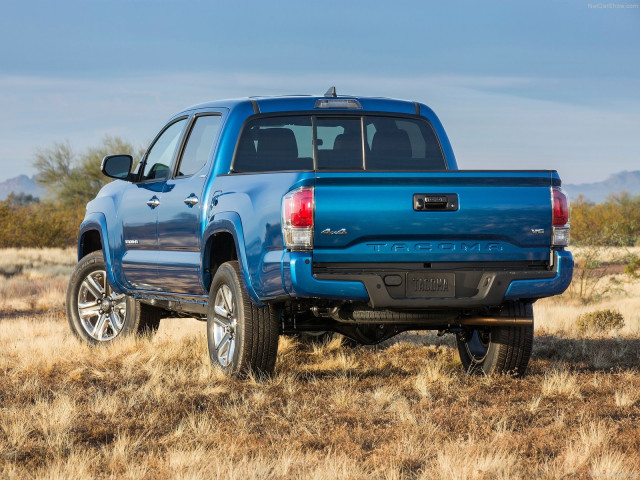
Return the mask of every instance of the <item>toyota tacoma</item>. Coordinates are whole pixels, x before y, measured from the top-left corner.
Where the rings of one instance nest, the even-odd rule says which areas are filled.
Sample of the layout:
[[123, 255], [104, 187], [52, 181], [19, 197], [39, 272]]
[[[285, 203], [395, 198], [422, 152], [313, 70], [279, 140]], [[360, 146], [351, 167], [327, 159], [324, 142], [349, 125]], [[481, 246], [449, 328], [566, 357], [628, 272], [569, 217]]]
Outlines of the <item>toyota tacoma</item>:
[[78, 337], [90, 343], [109, 342], [127, 333], [154, 332], [163, 316], [184, 316], [206, 320], [210, 360], [230, 374], [268, 373], [274, 370], [279, 335], [338, 333], [360, 344], [376, 344], [406, 330], [434, 330], [455, 335], [462, 365], [470, 373], [524, 374], [530, 356], [533, 338], [533, 304], [537, 299], [562, 293], [572, 280], [573, 258], [566, 248], [569, 237], [569, 205], [556, 171], [523, 171], [460, 170], [445, 131], [435, 112], [423, 104], [410, 101], [337, 95], [332, 87], [324, 96], [262, 97], [217, 101], [191, 107], [173, 116], [159, 132], [138, 164], [127, 154], [110, 155], [103, 160], [102, 172], [116, 181], [107, 184], [87, 206], [86, 216], [79, 230], [78, 263], [69, 282], [66, 307], [71, 328]]

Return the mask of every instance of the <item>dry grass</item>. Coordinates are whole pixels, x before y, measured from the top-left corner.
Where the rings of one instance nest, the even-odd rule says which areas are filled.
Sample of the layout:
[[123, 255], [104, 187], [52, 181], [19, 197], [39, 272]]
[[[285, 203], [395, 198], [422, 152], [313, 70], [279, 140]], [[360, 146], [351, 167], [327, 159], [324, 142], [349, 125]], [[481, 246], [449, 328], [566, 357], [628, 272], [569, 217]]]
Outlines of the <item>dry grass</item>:
[[[603, 336], [593, 332], [580, 332], [578, 326], [578, 319], [580, 315], [598, 310], [612, 310], [620, 312], [624, 318], [624, 327], [618, 331], [618, 335], [625, 337], [640, 337], [640, 277], [632, 277], [623, 273], [608, 274], [604, 271], [596, 275], [594, 289], [596, 297], [593, 301], [585, 303], [583, 299], [577, 298], [568, 292], [561, 296], [540, 300], [534, 304], [534, 308], [537, 334], [550, 334], [573, 337], [586, 337]], [[621, 248], [600, 248], [597, 252], [599, 261], [610, 263], [611, 270], [615, 270], [613, 266], [622, 264], [630, 253], [640, 255], [640, 248], [636, 247]], [[572, 248], [573, 254], [579, 260], [585, 248]]]
[[[595, 472], [618, 474], [640, 473], [640, 452], [638, 351], [639, 339], [561, 339], [545, 335], [537, 342], [529, 374], [525, 379], [468, 377], [461, 372], [451, 339], [411, 333], [379, 349], [343, 349], [335, 342], [319, 347], [304, 347], [288, 338], [282, 338], [276, 373], [271, 379], [230, 380], [210, 364], [207, 354], [204, 325], [194, 320], [166, 319], [155, 338], [128, 338], [105, 348], [92, 348], [74, 340], [62, 316], [0, 320], [0, 448], [0, 477], [68, 478], [107, 477], [142, 478], [451, 478], [584, 477]], [[600, 368], [591, 361], [594, 352], [601, 352], [616, 368]], [[623, 356], [613, 354], [612, 342], [627, 347]], [[565, 352], [561, 359], [556, 353], [558, 348]]]
[[13, 248], [0, 250], [0, 314], [14, 314], [24, 312], [42, 312], [54, 309], [61, 310], [64, 305], [64, 298], [69, 277], [73, 268], [77, 261], [75, 249], [18, 249]]
[[631, 255], [640, 256], [640, 246], [632, 247], [576, 247], [572, 246], [570, 249], [575, 257], [578, 258], [584, 257], [587, 252], [591, 252], [595, 249], [597, 253], [598, 259], [602, 262], [615, 264], [626, 263]]
[[[534, 305], [536, 327], [543, 332], [573, 336], [581, 336], [577, 322], [580, 315], [598, 310], [612, 310], [620, 312], [624, 318], [624, 327], [618, 331], [621, 336], [640, 336], [640, 278], [632, 278], [622, 274], [620, 275], [610, 275], [602, 279], [601, 283], [614, 283], [618, 288], [596, 303], [585, 303], [567, 294], [538, 301]], [[589, 335], [588, 331], [583, 335]]]
[[208, 362], [204, 324], [190, 319], [164, 319], [155, 338], [128, 338], [104, 348], [92, 348], [74, 339], [61, 312], [0, 317], [0, 478], [214, 478], [387, 479], [640, 478], [640, 395], [638, 315], [627, 303], [635, 301], [631, 295], [605, 299], [625, 314], [626, 326], [620, 333], [581, 334], [572, 322], [583, 307], [566, 298], [536, 303], [538, 330], [528, 376], [519, 380], [504, 376], [468, 378], [461, 370], [453, 337], [407, 333], [377, 348], [344, 349], [337, 341], [307, 348], [286, 337], [281, 338], [276, 373], [271, 379], [230, 380]]

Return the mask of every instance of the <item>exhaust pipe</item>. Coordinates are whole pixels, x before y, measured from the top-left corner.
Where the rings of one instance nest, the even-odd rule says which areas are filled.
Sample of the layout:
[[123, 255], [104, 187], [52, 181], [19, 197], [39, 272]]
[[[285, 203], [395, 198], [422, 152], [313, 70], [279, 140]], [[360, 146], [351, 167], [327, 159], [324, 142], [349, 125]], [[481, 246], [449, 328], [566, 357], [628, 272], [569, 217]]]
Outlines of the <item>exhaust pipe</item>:
[[506, 326], [529, 327], [533, 326], [533, 318], [510, 318], [500, 317], [496, 318], [478, 317], [466, 317], [457, 319], [452, 322], [459, 325], [474, 326]]

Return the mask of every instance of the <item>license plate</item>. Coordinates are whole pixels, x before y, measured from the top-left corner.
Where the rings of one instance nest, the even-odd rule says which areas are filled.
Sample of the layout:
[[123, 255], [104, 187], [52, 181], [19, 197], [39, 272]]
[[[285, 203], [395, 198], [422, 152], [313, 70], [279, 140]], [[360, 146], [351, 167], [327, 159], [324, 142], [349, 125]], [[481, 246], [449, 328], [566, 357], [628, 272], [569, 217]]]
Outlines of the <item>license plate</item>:
[[455, 273], [409, 273], [407, 281], [407, 297], [412, 298], [443, 298], [455, 296]]

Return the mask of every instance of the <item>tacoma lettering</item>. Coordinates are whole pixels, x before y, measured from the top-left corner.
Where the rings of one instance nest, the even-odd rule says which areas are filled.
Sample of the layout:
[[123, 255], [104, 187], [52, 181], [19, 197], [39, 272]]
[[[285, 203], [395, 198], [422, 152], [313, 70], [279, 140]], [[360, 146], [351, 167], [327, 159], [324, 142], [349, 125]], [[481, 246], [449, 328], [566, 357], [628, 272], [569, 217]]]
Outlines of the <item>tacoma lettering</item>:
[[427, 279], [413, 279], [413, 287], [415, 292], [449, 292], [449, 283], [447, 279], [443, 278], [431, 278]]
[[483, 244], [478, 242], [474, 243], [460, 243], [446, 242], [438, 243], [422, 242], [413, 244], [403, 243], [395, 243], [391, 244], [383, 243], [367, 243], [366, 246], [374, 252], [382, 252], [380, 253], [391, 252], [398, 253], [414, 251], [421, 252], [432, 252], [436, 251], [449, 252], [455, 251], [466, 252], [500, 252], [505, 249], [500, 243], [494, 242]]

